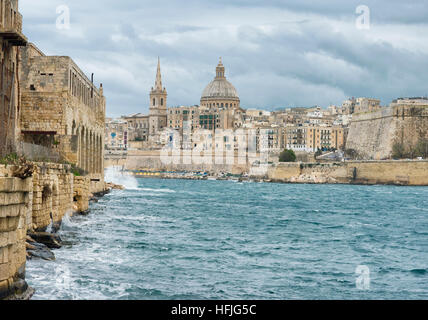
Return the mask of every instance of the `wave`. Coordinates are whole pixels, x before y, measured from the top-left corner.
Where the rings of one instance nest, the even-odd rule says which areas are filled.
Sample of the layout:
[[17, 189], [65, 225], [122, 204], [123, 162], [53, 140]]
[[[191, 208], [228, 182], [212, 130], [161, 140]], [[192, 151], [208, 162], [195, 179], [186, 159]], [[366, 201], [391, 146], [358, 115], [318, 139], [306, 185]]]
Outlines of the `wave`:
[[124, 186], [126, 189], [131, 190], [138, 190], [138, 181], [135, 177], [123, 174], [120, 167], [110, 167], [105, 170], [105, 181]]
[[143, 191], [153, 192], [166, 193], [176, 193], [177, 191], [169, 189], [160, 189], [144, 188], [139, 188], [136, 190]]
[[428, 274], [428, 270], [426, 269], [414, 269], [409, 271], [411, 272], [411, 273], [415, 275], [424, 275]]

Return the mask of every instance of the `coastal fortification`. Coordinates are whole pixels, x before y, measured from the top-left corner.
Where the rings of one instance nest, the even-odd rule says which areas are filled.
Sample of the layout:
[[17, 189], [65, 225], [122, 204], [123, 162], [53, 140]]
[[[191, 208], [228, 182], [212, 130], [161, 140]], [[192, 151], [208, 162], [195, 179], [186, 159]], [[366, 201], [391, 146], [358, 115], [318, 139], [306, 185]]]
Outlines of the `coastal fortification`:
[[25, 265], [28, 254], [43, 245], [46, 238], [54, 239], [56, 235], [45, 233], [51, 229], [54, 233], [58, 229], [64, 216], [69, 213], [86, 213], [89, 207], [89, 202], [93, 195], [105, 193], [104, 173], [105, 99], [102, 86], [96, 87], [93, 82], [93, 76], [89, 80], [69, 56], [47, 56], [33, 44], [29, 44], [22, 32], [22, 17], [18, 11], [18, 0], [0, 0], [0, 31], [1, 53], [0, 66], [2, 74], [0, 81], [0, 89], [2, 93], [0, 101], [0, 162], [5, 165], [0, 165], [0, 299], [29, 299], [33, 291], [25, 281]]
[[[67, 165], [51, 163], [31, 163], [32, 171], [32, 176], [25, 178], [15, 176], [20, 167], [15, 165], [0, 165], [0, 299], [28, 299], [34, 291], [25, 283], [25, 267], [27, 255], [26, 246], [27, 234], [44, 233], [49, 226], [58, 227], [66, 214], [86, 213], [89, 208], [89, 202], [95, 192], [100, 192], [100, 182], [92, 181], [89, 176], [75, 176], [71, 171], [71, 166]], [[105, 185], [101, 192], [107, 191]]]
[[337, 184], [385, 185], [428, 186], [428, 161], [402, 161], [355, 161], [336, 163], [285, 163], [270, 166], [266, 175], [258, 177], [268, 179], [274, 182], [292, 183]]
[[399, 99], [395, 101], [388, 107], [374, 112], [354, 114], [349, 132], [346, 148], [355, 150], [358, 154], [358, 158], [366, 160], [376, 160], [391, 159], [393, 151], [394, 145], [402, 145], [404, 149], [414, 148], [421, 139], [428, 139], [428, 99], [424, 98], [415, 98], [413, 99]]

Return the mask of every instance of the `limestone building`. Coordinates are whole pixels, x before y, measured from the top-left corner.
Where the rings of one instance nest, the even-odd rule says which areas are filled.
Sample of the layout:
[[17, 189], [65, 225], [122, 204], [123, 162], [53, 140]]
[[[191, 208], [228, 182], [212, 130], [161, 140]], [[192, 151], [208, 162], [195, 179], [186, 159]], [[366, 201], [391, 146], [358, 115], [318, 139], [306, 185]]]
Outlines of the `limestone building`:
[[128, 146], [128, 124], [126, 120], [120, 119], [112, 119], [108, 118], [106, 120], [105, 141], [105, 145], [106, 151], [123, 151], [127, 150]]
[[70, 57], [60, 56], [47, 56], [33, 45], [29, 44], [26, 48], [22, 48], [21, 53], [22, 64], [21, 73], [22, 80], [20, 85], [22, 94], [21, 109], [21, 132], [24, 146], [37, 146], [56, 151], [62, 159], [79, 167], [89, 174], [103, 176], [104, 170], [103, 160], [105, 132], [105, 100], [102, 85], [98, 88], [94, 85], [93, 80], [88, 78]]
[[128, 126], [128, 131], [129, 135], [128, 137], [130, 141], [136, 141], [148, 143], [149, 139], [149, 126], [150, 128], [149, 120], [149, 116], [141, 113], [136, 113], [138, 114], [134, 114], [127, 116], [123, 116], [122, 119], [127, 122]]
[[1, 66], [0, 87], [0, 155], [2, 155], [16, 151], [16, 143], [19, 139], [19, 118], [21, 113], [20, 106], [19, 66], [18, 48], [26, 45], [27, 39], [22, 33], [22, 16], [18, 10], [18, 0], [0, 0], [0, 33], [1, 51], [0, 62]]
[[377, 111], [381, 109], [380, 103], [381, 101], [377, 99], [369, 98], [358, 98], [356, 99], [355, 108], [355, 113], [373, 112]]

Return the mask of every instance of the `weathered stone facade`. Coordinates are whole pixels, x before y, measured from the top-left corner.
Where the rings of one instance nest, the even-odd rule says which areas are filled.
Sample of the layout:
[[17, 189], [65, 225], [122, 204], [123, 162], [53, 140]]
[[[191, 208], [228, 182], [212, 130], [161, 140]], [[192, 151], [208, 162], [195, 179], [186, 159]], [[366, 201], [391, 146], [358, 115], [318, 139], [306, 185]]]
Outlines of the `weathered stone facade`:
[[409, 100], [397, 100], [388, 107], [376, 112], [355, 114], [352, 121], [347, 141], [346, 148], [355, 150], [362, 159], [375, 160], [390, 159], [392, 155], [393, 147], [395, 143], [400, 143], [406, 146], [411, 146], [416, 144], [420, 138], [428, 139], [428, 100]]
[[70, 165], [48, 164], [39, 163], [36, 167], [33, 177], [32, 218], [31, 224], [29, 224], [29, 228], [38, 231], [45, 231], [48, 226], [52, 223], [59, 223], [67, 212], [72, 212], [73, 208], [74, 177], [70, 172]]
[[15, 299], [28, 298], [28, 292], [31, 292], [25, 281], [26, 243], [26, 232], [35, 232], [45, 231], [49, 225], [60, 225], [65, 214], [82, 213], [87, 212], [89, 208], [89, 202], [93, 192], [105, 191], [106, 188], [103, 181], [93, 181], [90, 176], [79, 177], [70, 173], [71, 166], [51, 163], [36, 163], [34, 172], [32, 177], [25, 179], [13, 177], [13, 166], [0, 166], [0, 299]]
[[95, 174], [102, 178], [104, 167], [103, 163], [105, 126], [105, 99], [102, 86], [98, 89], [93, 85], [93, 81], [88, 79], [70, 57], [46, 56], [32, 44], [21, 50], [22, 62], [21, 78], [22, 102], [21, 126], [23, 142], [40, 145], [57, 150], [63, 159], [81, 168], [89, 174]]
[[26, 248], [25, 243], [27, 228], [27, 219], [31, 214], [32, 178], [24, 180], [17, 178], [10, 177], [10, 171], [3, 166], [0, 166], [0, 299], [11, 298], [19, 299], [24, 298], [28, 287], [25, 281]]
[[19, 65], [18, 47], [26, 45], [27, 39], [22, 34], [22, 17], [18, 10], [18, 0], [0, 0], [0, 84], [0, 156], [15, 151], [16, 142], [19, 138], [20, 97], [19, 74]]
[[378, 184], [395, 185], [428, 186], [428, 161], [351, 161], [343, 163], [283, 163], [270, 166], [265, 174], [259, 177], [277, 182], [294, 183], [316, 183], [320, 184], [329, 183], [374, 185]]
[[90, 181], [88, 177], [75, 177], [74, 180], [73, 198], [74, 200], [75, 210], [82, 213], [86, 212], [89, 208], [90, 183]]

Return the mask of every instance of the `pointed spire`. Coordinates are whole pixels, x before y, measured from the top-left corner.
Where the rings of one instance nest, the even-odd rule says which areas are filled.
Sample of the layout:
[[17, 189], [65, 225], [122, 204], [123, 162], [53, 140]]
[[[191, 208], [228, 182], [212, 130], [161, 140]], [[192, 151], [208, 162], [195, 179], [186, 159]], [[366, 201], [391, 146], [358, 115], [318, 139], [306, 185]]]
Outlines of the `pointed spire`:
[[158, 90], [162, 91], [163, 90], [162, 85], [161, 69], [160, 66], [160, 59], [158, 56], [158, 60], [157, 73], [156, 78], [155, 89]]

